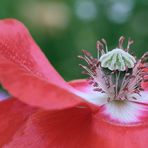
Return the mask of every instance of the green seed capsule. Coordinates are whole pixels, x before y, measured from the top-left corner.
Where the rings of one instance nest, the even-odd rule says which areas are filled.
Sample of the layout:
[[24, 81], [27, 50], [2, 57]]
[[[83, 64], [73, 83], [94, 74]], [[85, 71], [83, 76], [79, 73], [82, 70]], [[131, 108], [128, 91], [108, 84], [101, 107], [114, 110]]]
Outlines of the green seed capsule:
[[127, 69], [125, 68], [133, 68], [135, 63], [136, 63], [136, 61], [134, 57], [132, 55], [125, 51], [121, 49], [117, 48], [116, 48], [111, 51], [107, 52], [107, 53], [102, 55], [99, 60], [101, 63], [101, 67], [107, 68], [113, 71], [113, 70], [124, 71]]

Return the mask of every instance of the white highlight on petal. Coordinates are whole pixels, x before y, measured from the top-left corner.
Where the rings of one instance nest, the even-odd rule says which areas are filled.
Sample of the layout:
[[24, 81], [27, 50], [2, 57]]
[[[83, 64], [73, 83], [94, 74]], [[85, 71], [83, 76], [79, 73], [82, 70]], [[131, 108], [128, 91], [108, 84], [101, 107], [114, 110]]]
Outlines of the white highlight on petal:
[[143, 113], [146, 109], [147, 108], [143, 105], [132, 102], [126, 101], [114, 101], [110, 102], [104, 106], [103, 114], [107, 115], [110, 119], [116, 121], [120, 123], [133, 123], [138, 122], [140, 121], [140, 117], [144, 116], [143, 115]]
[[75, 94], [79, 96], [80, 97], [81, 97], [86, 101], [96, 105], [100, 105], [98, 106], [103, 105], [107, 103], [108, 103], [107, 100], [108, 97], [107, 96], [105, 93], [95, 92], [96, 91], [84, 93], [79, 91], [75, 91]]
[[[148, 110], [148, 106], [143, 104], [143, 103], [148, 104], [148, 91], [141, 91], [140, 94], [141, 95], [135, 94], [128, 95], [129, 100], [122, 101], [124, 100], [119, 101], [115, 100], [115, 101], [108, 102], [108, 96], [104, 93], [97, 92], [93, 91], [93, 86], [86, 84], [83, 85], [76, 85], [78, 86], [74, 87], [73, 92], [80, 97], [82, 97], [84, 100], [99, 106], [101, 106], [103, 105], [101, 114], [110, 122], [116, 123], [119, 124], [133, 124], [141, 122], [142, 119], [143, 121], [143, 117], [147, 117]], [[132, 97], [138, 98], [135, 100]], [[130, 100], [132, 101], [129, 101]]]
[[140, 93], [140, 97], [138, 94], [134, 94], [130, 96], [132, 97], [133, 95], [135, 98], [139, 98], [138, 99], [134, 101], [136, 102], [148, 104], [148, 91], [141, 91]]
[[94, 89], [93, 86], [92, 86], [88, 84], [86, 85], [82, 86], [81, 85], [79, 89], [79, 87], [74, 87], [76, 88], [72, 90], [73, 92], [74, 93], [85, 100], [86, 101], [96, 105], [103, 105], [107, 103], [108, 103], [108, 99], [107, 101], [108, 98], [106, 94], [104, 93], [97, 92], [92, 89]]
[[95, 93], [87, 94], [87, 96], [83, 96], [84, 99], [85, 97], [85, 100], [96, 105], [100, 105], [98, 106], [103, 105], [107, 103], [107, 95], [105, 93], [95, 92], [97, 93], [93, 92]]

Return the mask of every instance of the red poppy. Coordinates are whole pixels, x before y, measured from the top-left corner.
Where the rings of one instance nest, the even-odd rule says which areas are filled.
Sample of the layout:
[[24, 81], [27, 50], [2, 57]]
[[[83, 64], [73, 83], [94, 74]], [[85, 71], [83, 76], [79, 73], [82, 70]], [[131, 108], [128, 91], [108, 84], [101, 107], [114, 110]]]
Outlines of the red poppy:
[[[123, 77], [126, 81], [122, 79], [124, 83], [122, 90], [114, 99], [112, 92], [110, 90], [108, 97], [104, 86], [100, 89], [98, 85], [102, 85], [106, 80], [111, 83], [105, 83], [108, 89], [118, 90], [119, 84], [108, 86], [113, 83], [109, 81], [111, 76], [119, 76], [117, 80], [121, 79], [121, 73], [117, 73], [118, 69], [125, 70], [122, 64], [110, 67], [110, 70], [115, 69], [108, 75], [101, 78], [106, 78], [101, 82], [96, 78], [100, 77], [96, 73], [102, 74], [98, 67], [104, 66], [103, 63], [100, 63], [84, 50], [84, 56], [80, 56], [80, 58], [85, 60], [88, 64], [89, 67], [82, 66], [91, 77], [90, 79], [93, 86], [89, 84], [87, 80], [77, 80], [70, 82], [65, 82], [61, 76], [57, 72], [47, 60], [39, 48], [35, 43], [26, 28], [19, 21], [12, 19], [0, 20], [0, 81], [3, 86], [13, 97], [0, 102], [0, 147], [7, 148], [89, 148], [113, 148], [117, 147], [124, 148], [143, 148], [147, 147], [148, 141], [148, 96], [146, 78], [147, 72], [144, 70], [146, 66], [141, 65], [147, 54], [146, 54], [136, 63], [140, 62], [137, 68], [133, 69], [135, 75], [126, 70]], [[128, 60], [132, 57], [124, 53], [120, 55], [122, 56], [126, 55], [124, 65], [131, 69], [133, 65]], [[103, 41], [98, 43], [99, 52], [104, 55], [103, 50], [102, 43], [106, 44], [105, 40], [101, 40]], [[104, 70], [111, 63], [107, 61]], [[122, 45], [122, 37], [119, 41], [119, 45]], [[140, 85], [144, 78], [145, 83], [142, 83], [143, 89]], [[120, 50], [116, 50], [116, 55], [120, 58], [117, 54]], [[106, 58], [99, 58], [102, 60], [107, 59]], [[131, 97], [132, 90], [134, 93]]]

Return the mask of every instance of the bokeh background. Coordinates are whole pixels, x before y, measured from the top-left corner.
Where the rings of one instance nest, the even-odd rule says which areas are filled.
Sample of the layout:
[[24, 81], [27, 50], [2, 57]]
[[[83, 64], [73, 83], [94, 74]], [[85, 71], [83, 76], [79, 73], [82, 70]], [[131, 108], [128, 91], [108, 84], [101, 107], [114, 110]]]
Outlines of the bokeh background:
[[83, 78], [81, 71], [78, 65], [81, 61], [77, 57], [77, 55], [80, 55], [82, 49], [86, 49], [91, 52], [95, 56], [97, 56], [96, 51], [96, 41], [104, 37], [107, 41], [110, 49], [116, 47], [119, 37], [123, 34], [126, 38], [131, 37], [135, 42], [131, 48], [139, 58], [148, 48], [148, 0], [0, 0], [0, 18], [15, 18], [23, 22], [27, 27], [30, 31], [33, 37], [38, 44], [49, 59], [53, 65], [62, 76], [68, 81], [74, 79]]

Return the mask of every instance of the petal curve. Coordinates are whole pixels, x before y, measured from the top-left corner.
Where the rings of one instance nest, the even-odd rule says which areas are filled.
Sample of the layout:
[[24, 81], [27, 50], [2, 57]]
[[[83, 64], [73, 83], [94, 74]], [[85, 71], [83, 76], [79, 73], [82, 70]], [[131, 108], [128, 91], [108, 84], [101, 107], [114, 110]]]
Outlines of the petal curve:
[[0, 20], [0, 81], [4, 87], [9, 91], [9, 93], [18, 98], [26, 103], [36, 106], [48, 109], [60, 109], [77, 105], [78, 104], [82, 104], [94, 107], [89, 104], [79, 96], [74, 94], [74, 89], [68, 85], [52, 66], [47, 60], [39, 48], [35, 43], [29, 33], [27, 29], [19, 22], [13, 19]]
[[65, 109], [67, 110], [53, 112], [43, 111], [38, 112], [30, 117], [30, 119], [24, 127], [24, 128], [19, 130], [13, 138], [11, 142], [7, 144], [4, 148], [14, 147], [17, 148], [24, 148], [29, 146], [29, 148], [36, 148], [34, 147], [43, 148], [41, 147], [48, 148], [83, 148], [81, 147], [88, 148], [95, 148], [93, 142], [92, 135], [90, 134], [91, 130], [91, 111], [87, 108], [72, 108], [70, 109]]
[[27, 147], [32, 148], [36, 147], [40, 148], [44, 147], [45, 148], [83, 148], [81, 147], [88, 148], [114, 148], [118, 145], [121, 148], [144, 148], [148, 143], [147, 139], [148, 135], [148, 124], [144, 125], [125, 126], [115, 125], [110, 123], [103, 120], [99, 114], [100, 113], [93, 115], [88, 108], [72, 108], [61, 111], [52, 112], [46, 111], [40, 111], [32, 115], [28, 121], [27, 124], [14, 135], [13, 140], [4, 147], [5, 148], [13, 147], [18, 148], [23, 148]]
[[37, 110], [38, 109], [32, 108], [30, 107], [21, 102], [16, 99], [12, 98], [7, 99], [9, 100], [1, 101], [0, 104], [0, 137], [0, 147], [1, 147], [5, 144], [10, 142], [13, 139], [11, 139], [16, 132], [27, 120], [29, 116]]
[[32, 38], [30, 34], [24, 25], [20, 22], [14, 19], [3, 19], [5, 20], [0, 20], [0, 54], [8, 60], [29, 71], [36, 75], [40, 76], [43, 78], [53, 82], [54, 83], [55, 81], [60, 83], [64, 83], [64, 81], [56, 71], [51, 65], [46, 58], [40, 49], [35, 43]]

